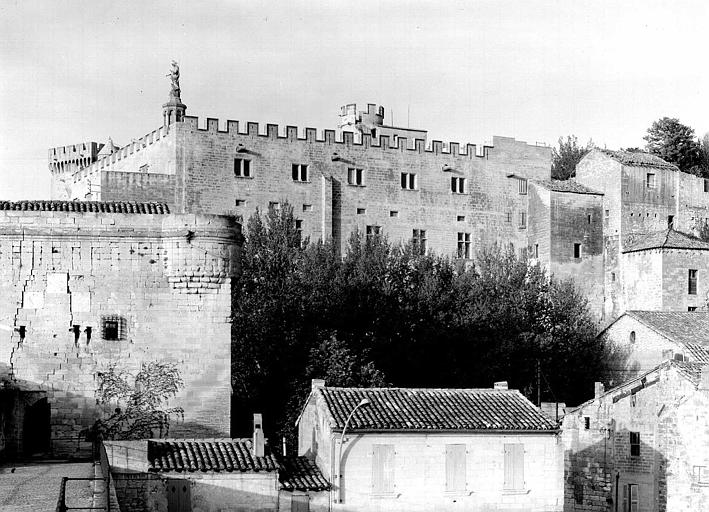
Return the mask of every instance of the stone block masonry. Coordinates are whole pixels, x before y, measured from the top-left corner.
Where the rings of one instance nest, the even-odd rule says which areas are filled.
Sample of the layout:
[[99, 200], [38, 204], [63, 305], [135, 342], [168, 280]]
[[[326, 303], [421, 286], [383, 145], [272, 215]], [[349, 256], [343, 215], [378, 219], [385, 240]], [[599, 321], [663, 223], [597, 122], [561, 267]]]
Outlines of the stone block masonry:
[[0, 203], [0, 327], [0, 378], [24, 389], [44, 391], [49, 401], [52, 444], [55, 455], [73, 451], [77, 441], [61, 443], [91, 425], [101, 412], [96, 402], [97, 373], [116, 362], [120, 369], [134, 373], [144, 361], [159, 360], [176, 363], [186, 385], [170, 405], [184, 407], [184, 421], [174, 422], [170, 434], [185, 436], [223, 436], [229, 434], [230, 396], [231, 278], [237, 270], [241, 228], [233, 218], [213, 215], [177, 215], [125, 213], [131, 211], [159, 211], [125, 203], [84, 203], [89, 211], [66, 211], [72, 203], [51, 201], [24, 204]]

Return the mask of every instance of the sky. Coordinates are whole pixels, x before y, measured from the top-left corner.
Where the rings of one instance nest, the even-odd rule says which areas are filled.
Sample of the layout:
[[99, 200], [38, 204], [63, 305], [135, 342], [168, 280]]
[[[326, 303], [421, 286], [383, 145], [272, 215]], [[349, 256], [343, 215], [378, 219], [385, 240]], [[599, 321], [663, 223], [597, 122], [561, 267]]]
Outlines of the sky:
[[169, 90], [168, 72], [172, 58], [180, 63], [182, 96], [188, 115], [334, 129], [341, 104], [374, 102], [386, 107], [386, 123], [429, 130], [429, 139], [479, 143], [498, 135], [555, 145], [560, 136], [575, 134], [584, 145], [591, 138], [596, 145], [613, 149], [645, 145], [642, 138], [653, 121], [665, 116], [677, 117], [700, 135], [709, 131], [709, 71], [706, 54], [709, 42], [709, 1], [659, 1], [551, 0], [385, 1], [199, 1], [3, 0], [0, 4], [0, 200], [49, 198], [48, 148], [87, 141], [127, 143], [159, 127]]

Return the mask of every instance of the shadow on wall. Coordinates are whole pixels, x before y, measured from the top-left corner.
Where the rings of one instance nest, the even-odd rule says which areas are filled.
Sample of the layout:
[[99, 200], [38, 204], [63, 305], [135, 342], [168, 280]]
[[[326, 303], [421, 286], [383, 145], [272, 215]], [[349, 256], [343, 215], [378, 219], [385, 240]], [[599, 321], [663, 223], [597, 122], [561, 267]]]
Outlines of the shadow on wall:
[[[615, 432], [613, 423], [610, 428], [596, 429], [595, 442], [578, 451], [565, 449], [565, 487], [564, 512], [604, 510], [610, 512], [625, 512], [631, 510], [638, 510], [658, 512], [666, 510], [667, 502], [667, 461], [664, 455], [652, 446], [639, 440], [635, 433], [624, 429]], [[573, 435], [578, 443], [578, 430]]]

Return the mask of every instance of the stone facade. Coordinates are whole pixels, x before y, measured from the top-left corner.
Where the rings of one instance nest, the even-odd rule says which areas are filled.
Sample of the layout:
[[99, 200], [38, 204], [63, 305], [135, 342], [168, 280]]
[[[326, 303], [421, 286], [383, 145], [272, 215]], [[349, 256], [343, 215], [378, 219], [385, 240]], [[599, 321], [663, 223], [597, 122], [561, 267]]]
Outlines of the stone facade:
[[688, 512], [709, 509], [709, 365], [669, 361], [660, 366], [606, 393], [599, 393], [596, 398], [567, 413], [563, 422], [563, 437], [565, 453], [565, 511], [599, 511]]
[[[99, 412], [95, 397], [97, 374], [111, 363], [119, 363], [119, 369], [135, 373], [142, 362], [158, 360], [176, 363], [186, 386], [170, 404], [184, 408], [184, 421], [173, 422], [173, 431], [185, 435], [225, 435], [229, 434], [230, 410], [231, 277], [237, 270], [237, 253], [240, 240], [239, 225], [231, 218], [209, 215], [180, 214], [174, 215], [65, 211], [72, 203], [47, 202], [18, 206], [26, 209], [0, 208], [0, 325], [7, 327], [0, 330], [0, 376], [7, 384], [48, 402], [46, 421], [53, 454], [70, 454], [76, 450], [79, 431], [93, 424]], [[88, 204], [125, 212], [127, 205]], [[22, 435], [16, 435], [15, 451], [24, 451]], [[14, 418], [17, 426], [29, 419]]]

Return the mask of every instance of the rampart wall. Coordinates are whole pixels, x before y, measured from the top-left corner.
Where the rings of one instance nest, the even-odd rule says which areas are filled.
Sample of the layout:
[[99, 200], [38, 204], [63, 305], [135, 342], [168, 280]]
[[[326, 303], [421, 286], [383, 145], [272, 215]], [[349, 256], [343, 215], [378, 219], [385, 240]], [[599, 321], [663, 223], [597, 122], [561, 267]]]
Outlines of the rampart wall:
[[[170, 405], [184, 407], [184, 419], [173, 424], [170, 435], [195, 436], [229, 435], [230, 415], [231, 276], [237, 271], [238, 225], [230, 218], [208, 215], [167, 215], [126, 213], [13, 210], [0, 210], [0, 326], [0, 378], [24, 389], [45, 391], [51, 407], [51, 439], [69, 438], [93, 423], [100, 411], [95, 398], [97, 374], [116, 362], [119, 370], [135, 373], [144, 361], [175, 362], [186, 385]], [[54, 444], [54, 454], [72, 452], [77, 441]], [[46, 202], [39, 206], [48, 210], [60, 202]], [[128, 211], [126, 205], [117, 205], [118, 212]]]

